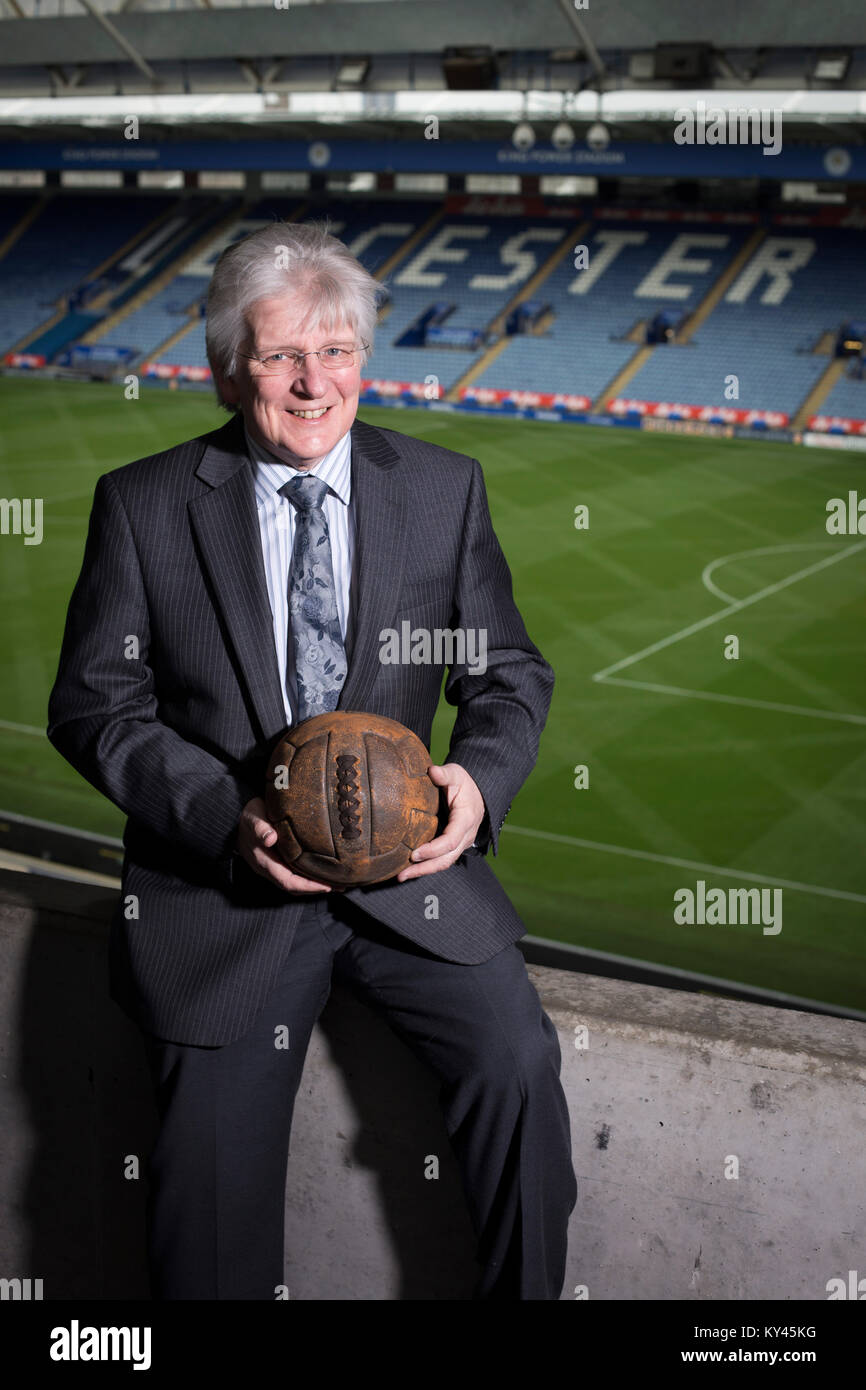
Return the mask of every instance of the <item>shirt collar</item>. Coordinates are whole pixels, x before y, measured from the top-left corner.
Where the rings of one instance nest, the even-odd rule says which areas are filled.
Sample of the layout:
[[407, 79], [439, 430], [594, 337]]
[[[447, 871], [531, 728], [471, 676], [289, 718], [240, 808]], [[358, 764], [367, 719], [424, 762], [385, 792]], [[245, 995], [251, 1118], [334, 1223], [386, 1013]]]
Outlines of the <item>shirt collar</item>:
[[[267, 450], [263, 450], [251, 437], [245, 425], [244, 432], [248, 454], [253, 467], [256, 499], [259, 506], [273, 501], [282, 484], [299, 475], [301, 471], [279, 460]], [[347, 431], [334, 447], [309, 473], [324, 480], [339, 500], [348, 505], [351, 493], [351, 429]]]

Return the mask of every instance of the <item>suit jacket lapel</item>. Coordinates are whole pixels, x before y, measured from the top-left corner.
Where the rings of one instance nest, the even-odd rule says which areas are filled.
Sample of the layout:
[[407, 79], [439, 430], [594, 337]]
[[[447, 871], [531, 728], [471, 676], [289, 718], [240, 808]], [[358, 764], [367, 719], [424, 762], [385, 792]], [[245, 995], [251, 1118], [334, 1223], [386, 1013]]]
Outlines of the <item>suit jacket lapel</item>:
[[211, 490], [188, 502], [190, 518], [235, 657], [238, 675], [248, 690], [264, 740], [272, 741], [287, 727], [274, 644], [272, 615], [266, 584], [252, 470], [246, 450], [240, 414], [212, 436], [197, 469], [197, 476], [211, 485]]
[[338, 705], [341, 710], [364, 710], [379, 671], [380, 631], [393, 623], [405, 566], [408, 531], [408, 502], [405, 483], [399, 468], [400, 457], [383, 433], [365, 422], [356, 420], [352, 428], [352, 501], [355, 529], [355, 538], [349, 628], [347, 635], [348, 674]]
[[[188, 502], [191, 522], [236, 661], [238, 675], [248, 691], [264, 741], [271, 744], [286, 728], [254, 491], [252, 467], [247, 456], [241, 416], [237, 416], [212, 435], [196, 471], [212, 490]], [[352, 504], [355, 534], [349, 625], [346, 639], [348, 666], [346, 681], [337, 707], [341, 709], [364, 709], [379, 670], [380, 630], [393, 623], [405, 562], [409, 512], [405, 484], [398, 469], [399, 455], [381, 432], [357, 418], [351, 429]]]

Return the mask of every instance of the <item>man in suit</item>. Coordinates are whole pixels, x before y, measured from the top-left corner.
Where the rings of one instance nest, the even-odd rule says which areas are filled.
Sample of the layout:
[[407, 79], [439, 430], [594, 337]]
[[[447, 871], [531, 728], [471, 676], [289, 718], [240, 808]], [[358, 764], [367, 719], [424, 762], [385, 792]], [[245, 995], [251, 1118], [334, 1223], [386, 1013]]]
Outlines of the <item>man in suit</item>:
[[[528, 636], [513, 599], [509, 571], [492, 526], [478, 461], [356, 419], [362, 367], [373, 338], [380, 287], [342, 244], [317, 225], [274, 224], [228, 247], [216, 265], [208, 300], [207, 345], [219, 400], [233, 415], [224, 427], [104, 475], [97, 482], [82, 569], [70, 603], [47, 732], [55, 748], [127, 814], [122, 890], [110, 937], [111, 993], [142, 1030], [162, 1127], [148, 1169], [148, 1252], [156, 1299], [272, 1299], [283, 1280], [283, 1213], [291, 1113], [311, 1032], [336, 976], [352, 987], [441, 1078], [440, 1101], [478, 1240], [478, 1299], [558, 1299], [563, 1283], [568, 1219], [577, 1197], [558, 1041], [515, 944], [525, 928], [487, 863], [515, 794], [534, 765], [554, 675]], [[486, 634], [486, 664], [452, 660], [443, 693], [457, 711], [446, 762], [427, 773], [441, 789], [441, 830], [387, 883], [338, 891], [293, 873], [281, 858], [262, 797], [268, 756], [287, 726], [331, 708], [383, 714], [411, 728], [428, 748], [444, 664], [395, 664], [382, 658], [382, 634], [406, 621], [417, 627]], [[274, 1047], [275, 1030], [288, 1026], [289, 1049]]]

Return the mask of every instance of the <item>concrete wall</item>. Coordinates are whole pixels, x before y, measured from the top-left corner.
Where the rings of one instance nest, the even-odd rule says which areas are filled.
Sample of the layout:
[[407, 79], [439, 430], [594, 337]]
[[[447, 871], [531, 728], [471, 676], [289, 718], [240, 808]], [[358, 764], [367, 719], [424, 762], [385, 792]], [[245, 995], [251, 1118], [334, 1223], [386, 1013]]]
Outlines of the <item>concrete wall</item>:
[[[585, 1286], [590, 1299], [669, 1299], [676, 1300], [827, 1299], [826, 1281], [866, 1267], [862, 1153], [866, 1100], [866, 1024], [530, 965], [530, 976], [559, 1031], [579, 1192], [572, 1220], [564, 1300]], [[143, 1256], [145, 1182], [123, 1176], [128, 1154], [145, 1159], [156, 1125], [138, 1033], [106, 996], [105, 937], [112, 892], [30, 875], [0, 872], [0, 1276], [43, 1278], [45, 1299], [148, 1298]], [[287, 1282], [291, 1299], [466, 1299], [474, 1279], [473, 1238], [456, 1168], [436, 1103], [437, 1081], [375, 1015], [337, 986], [313, 1036], [295, 1111], [286, 1200]], [[439, 1157], [440, 1178], [425, 1179], [425, 1158]]]

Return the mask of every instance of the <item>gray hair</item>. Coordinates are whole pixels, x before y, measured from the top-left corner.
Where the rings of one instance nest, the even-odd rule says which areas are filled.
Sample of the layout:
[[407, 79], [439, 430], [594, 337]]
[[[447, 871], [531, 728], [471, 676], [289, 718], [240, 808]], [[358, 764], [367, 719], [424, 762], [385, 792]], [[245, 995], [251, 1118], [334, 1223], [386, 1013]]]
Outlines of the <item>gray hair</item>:
[[[234, 376], [241, 347], [248, 333], [246, 313], [260, 299], [295, 295], [308, 310], [299, 328], [327, 334], [346, 321], [355, 331], [360, 341], [371, 345], [361, 353], [362, 365], [369, 358], [383, 288], [341, 242], [327, 231], [327, 220], [298, 223], [277, 221], [242, 238], [225, 248], [216, 263], [208, 292], [206, 318], [206, 348], [209, 365], [228, 377]], [[230, 411], [238, 409], [224, 400], [215, 379], [219, 404]]]

